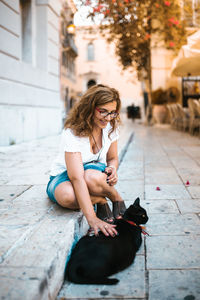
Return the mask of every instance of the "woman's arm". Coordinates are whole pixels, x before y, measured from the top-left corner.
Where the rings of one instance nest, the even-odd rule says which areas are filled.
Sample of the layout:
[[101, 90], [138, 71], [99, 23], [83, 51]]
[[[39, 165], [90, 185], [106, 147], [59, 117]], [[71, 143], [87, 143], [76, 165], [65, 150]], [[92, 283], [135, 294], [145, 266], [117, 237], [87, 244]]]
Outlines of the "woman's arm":
[[116, 141], [111, 144], [109, 149], [107, 153], [107, 168], [105, 170], [108, 175], [108, 183], [111, 185], [113, 185], [117, 183], [117, 176], [118, 160], [118, 156], [117, 141]]
[[[108, 224], [96, 217], [92, 203], [90, 197], [87, 185], [84, 178], [84, 170], [82, 161], [81, 154], [77, 152], [65, 152], [65, 160], [66, 162], [68, 175], [73, 186], [76, 198], [83, 213], [87, 220], [89, 225], [94, 229], [95, 235], [99, 234], [98, 233], [98, 229], [99, 229], [106, 235], [112, 235], [117, 234], [116, 230], [114, 229], [115, 225]], [[105, 226], [106, 224], [106, 228], [105, 230]]]

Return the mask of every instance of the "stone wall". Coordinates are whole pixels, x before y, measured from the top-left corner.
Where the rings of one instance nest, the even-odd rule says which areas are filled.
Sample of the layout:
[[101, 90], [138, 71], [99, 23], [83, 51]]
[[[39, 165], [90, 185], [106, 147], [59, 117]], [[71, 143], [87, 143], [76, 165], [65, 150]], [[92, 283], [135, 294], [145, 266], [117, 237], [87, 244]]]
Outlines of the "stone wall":
[[63, 104], [60, 98], [59, 75], [59, 16], [62, 0], [38, 0], [22, 1], [2, 0], [0, 3], [0, 120], [1, 124], [0, 129], [0, 145], [2, 146], [30, 140], [58, 133], [62, 127], [62, 118]]

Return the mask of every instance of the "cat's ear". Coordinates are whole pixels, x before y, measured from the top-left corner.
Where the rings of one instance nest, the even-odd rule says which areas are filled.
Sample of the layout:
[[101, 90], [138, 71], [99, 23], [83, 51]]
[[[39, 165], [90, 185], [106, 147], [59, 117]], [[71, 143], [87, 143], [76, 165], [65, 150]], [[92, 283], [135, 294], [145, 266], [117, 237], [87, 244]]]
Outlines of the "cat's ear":
[[132, 205], [136, 206], [140, 206], [140, 198], [138, 197], [134, 202], [134, 204]]

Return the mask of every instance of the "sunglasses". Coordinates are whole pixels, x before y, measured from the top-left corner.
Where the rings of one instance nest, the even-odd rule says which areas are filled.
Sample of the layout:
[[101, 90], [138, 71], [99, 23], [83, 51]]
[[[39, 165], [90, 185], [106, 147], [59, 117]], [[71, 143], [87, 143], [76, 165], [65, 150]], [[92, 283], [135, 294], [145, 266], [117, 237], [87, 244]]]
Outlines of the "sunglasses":
[[112, 119], [117, 117], [119, 114], [119, 113], [115, 111], [109, 112], [105, 110], [101, 110], [100, 108], [96, 107], [95, 109], [99, 112], [101, 116], [105, 118], [106, 117], [110, 115], [110, 116]]

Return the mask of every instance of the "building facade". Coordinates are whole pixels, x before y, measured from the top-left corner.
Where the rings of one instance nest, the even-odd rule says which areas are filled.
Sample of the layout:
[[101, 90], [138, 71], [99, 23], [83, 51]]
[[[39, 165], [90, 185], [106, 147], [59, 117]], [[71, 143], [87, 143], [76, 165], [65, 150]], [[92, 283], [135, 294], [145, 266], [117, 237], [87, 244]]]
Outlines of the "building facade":
[[105, 38], [101, 36], [99, 31], [98, 26], [81, 26], [76, 28], [76, 42], [78, 49], [79, 54], [77, 58], [77, 90], [79, 95], [85, 92], [87, 88], [94, 84], [105, 84], [115, 88], [119, 91], [122, 101], [122, 109], [126, 110], [126, 107], [133, 104], [139, 106], [143, 109], [143, 97], [141, 88], [141, 84], [142, 83], [138, 82], [136, 72], [127, 71], [122, 71], [122, 68], [119, 63], [115, 54], [115, 47], [114, 42], [109, 44], [107, 43]]
[[[172, 70], [174, 61], [177, 57], [173, 53], [172, 51], [167, 50], [163, 47], [158, 48], [154, 48], [152, 51], [152, 59], [151, 63], [152, 67], [152, 90], [155, 90], [161, 87], [165, 89], [169, 88], [169, 87], [173, 86], [177, 87], [182, 94], [182, 77], [177, 77], [172, 75]], [[182, 8], [182, 17], [186, 23], [186, 27], [188, 34], [188, 40], [187, 44], [190, 45], [192, 39], [192, 35], [199, 31], [200, 25], [200, 0], [180, 0], [180, 4]], [[184, 6], [188, 5], [192, 8], [188, 12], [184, 10]], [[179, 50], [182, 52], [182, 49]]]
[[0, 145], [9, 145], [50, 135], [57, 134], [62, 129], [62, 121], [63, 103], [60, 96], [60, 87], [59, 44], [60, 14], [63, 0], [1, 0], [0, 3], [0, 118], [1, 122], [0, 131]]
[[76, 8], [72, 0], [64, 3], [61, 13], [61, 19], [60, 26], [61, 24], [60, 35], [60, 78], [61, 98], [64, 104], [64, 113], [63, 117], [64, 119], [69, 110], [73, 105], [77, 98], [76, 85], [76, 58], [78, 54], [78, 50], [75, 43], [75, 27], [73, 23], [73, 18], [76, 11]]

